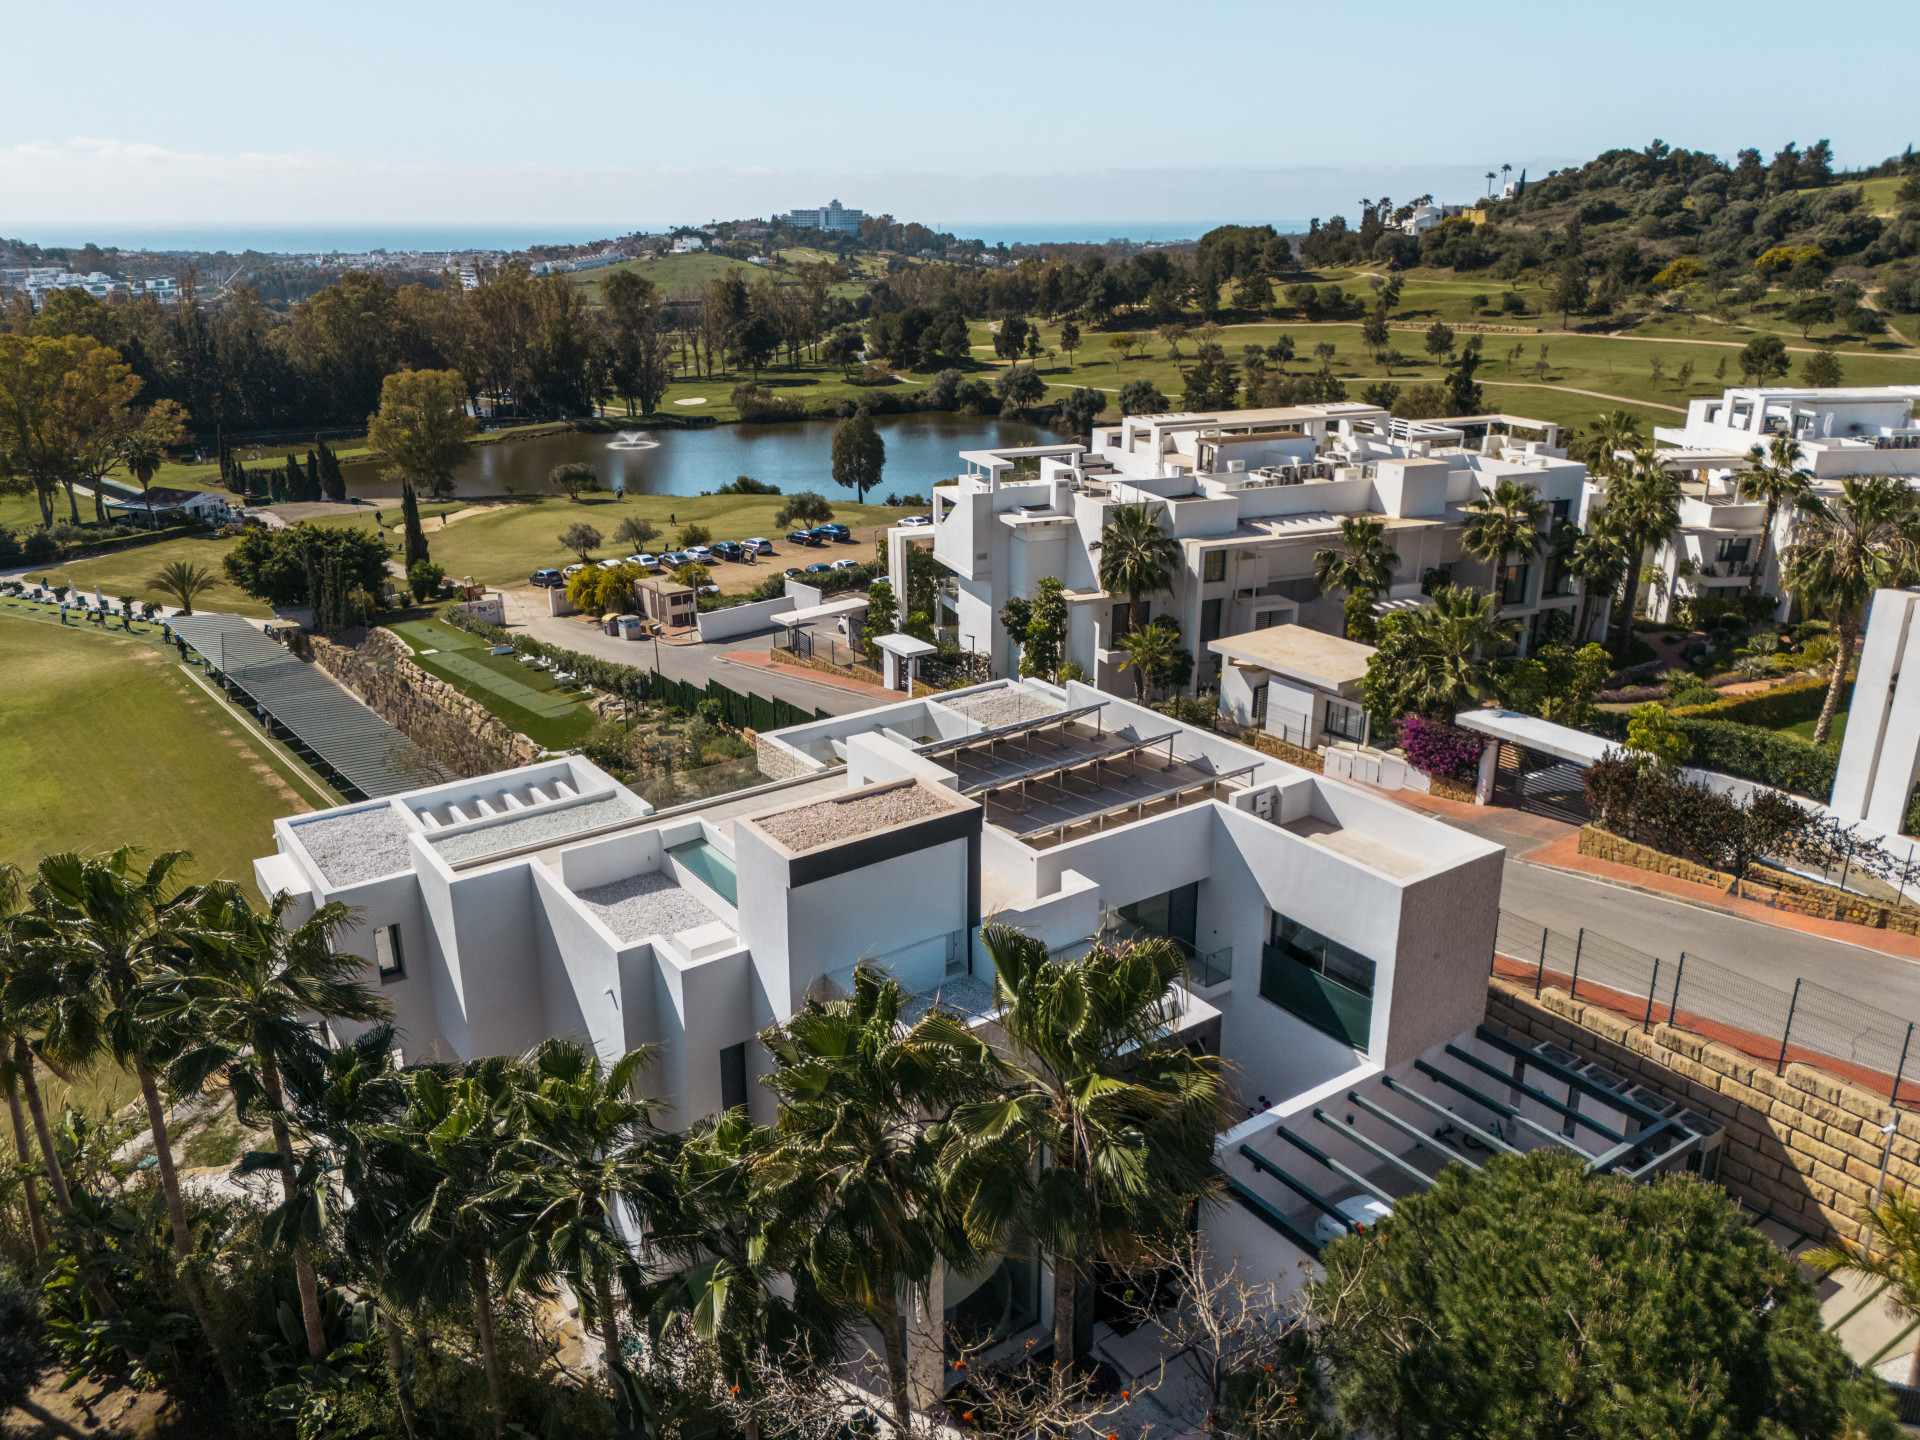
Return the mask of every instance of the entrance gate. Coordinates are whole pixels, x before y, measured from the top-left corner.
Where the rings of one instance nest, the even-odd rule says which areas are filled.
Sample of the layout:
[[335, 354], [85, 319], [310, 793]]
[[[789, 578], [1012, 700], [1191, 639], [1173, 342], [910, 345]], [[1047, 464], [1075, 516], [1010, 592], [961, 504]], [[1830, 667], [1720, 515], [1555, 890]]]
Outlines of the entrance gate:
[[1585, 796], [1584, 767], [1554, 755], [1510, 742], [1500, 743], [1494, 802], [1578, 826], [1591, 820], [1591, 809]]

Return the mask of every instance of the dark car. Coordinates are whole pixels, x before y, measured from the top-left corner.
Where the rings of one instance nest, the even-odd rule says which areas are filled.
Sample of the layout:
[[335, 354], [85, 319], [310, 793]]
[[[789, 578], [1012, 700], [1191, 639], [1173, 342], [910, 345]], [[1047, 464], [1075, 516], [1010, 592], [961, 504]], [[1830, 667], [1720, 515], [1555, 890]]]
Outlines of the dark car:
[[799, 578], [805, 573], [800, 567], [789, 567], [784, 572], [784, 578]]
[[746, 557], [745, 548], [737, 542], [727, 541], [716, 541], [709, 547], [714, 560], [736, 563], [742, 563]]
[[836, 523], [825, 523], [812, 528], [810, 533], [820, 541], [850, 541], [851, 537], [849, 529], [844, 525]]
[[831, 573], [832, 568], [829, 564], [816, 562], [805, 567], [805, 573], [809, 575]]
[[548, 568], [535, 571], [530, 578], [529, 584], [546, 588], [556, 588], [561, 586], [565, 583], [560, 570]]
[[788, 534], [786, 538], [789, 543], [804, 546], [817, 546], [825, 542], [809, 530], [796, 530]]

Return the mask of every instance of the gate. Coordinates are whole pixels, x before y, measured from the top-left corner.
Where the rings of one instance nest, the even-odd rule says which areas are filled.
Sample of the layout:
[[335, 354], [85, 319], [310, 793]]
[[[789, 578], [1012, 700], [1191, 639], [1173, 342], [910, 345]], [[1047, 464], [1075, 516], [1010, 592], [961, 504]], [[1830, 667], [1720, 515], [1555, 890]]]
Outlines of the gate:
[[1585, 792], [1583, 767], [1554, 755], [1508, 742], [1500, 743], [1494, 803], [1541, 815], [1570, 824], [1583, 825], [1592, 818]]

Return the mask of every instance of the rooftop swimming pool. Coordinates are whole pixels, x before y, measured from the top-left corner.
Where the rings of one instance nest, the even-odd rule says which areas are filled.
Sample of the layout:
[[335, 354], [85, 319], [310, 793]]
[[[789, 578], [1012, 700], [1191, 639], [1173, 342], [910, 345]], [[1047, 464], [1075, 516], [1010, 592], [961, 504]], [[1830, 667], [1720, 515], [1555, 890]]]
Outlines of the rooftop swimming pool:
[[736, 863], [711, 841], [702, 837], [668, 847], [666, 853], [681, 863], [696, 878], [704, 883], [729, 904], [738, 907]]

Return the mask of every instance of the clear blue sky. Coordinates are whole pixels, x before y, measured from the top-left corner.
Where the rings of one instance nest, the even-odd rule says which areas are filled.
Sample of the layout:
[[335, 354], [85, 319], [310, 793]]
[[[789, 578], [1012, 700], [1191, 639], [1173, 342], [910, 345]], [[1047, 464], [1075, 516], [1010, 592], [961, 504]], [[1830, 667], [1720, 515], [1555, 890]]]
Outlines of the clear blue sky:
[[1359, 195], [1470, 197], [1502, 163], [1542, 170], [1652, 138], [1722, 153], [1830, 137], [1840, 164], [1874, 162], [1919, 136], [1907, 51], [1918, 18], [1913, 0], [1847, 0], [1824, 9], [1780, 0], [1540, 0], [1301, 5], [1292, 1], [913, 4], [620, 4], [388, 3], [139, 5], [102, 0], [79, 13], [44, 4], [11, 13], [0, 105], [0, 235], [48, 222], [601, 222], [622, 226], [764, 214], [828, 200], [927, 221], [1290, 220], [1354, 210]]

